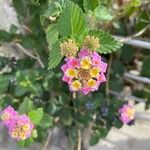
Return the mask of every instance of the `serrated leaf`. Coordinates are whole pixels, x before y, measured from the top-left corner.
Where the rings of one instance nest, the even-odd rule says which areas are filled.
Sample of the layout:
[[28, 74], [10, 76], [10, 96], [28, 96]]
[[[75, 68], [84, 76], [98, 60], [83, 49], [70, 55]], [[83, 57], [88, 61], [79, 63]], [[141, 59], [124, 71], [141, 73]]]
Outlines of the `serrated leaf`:
[[59, 32], [61, 36], [66, 37], [64, 36], [68, 37], [80, 35], [84, 32], [85, 28], [85, 23], [86, 25], [84, 15], [80, 7], [72, 2], [69, 2], [66, 6], [62, 14], [58, 20], [58, 22], [57, 27]]
[[95, 30], [91, 30], [89, 33], [89, 34], [99, 38], [100, 44], [100, 48], [96, 50], [100, 53], [101, 53], [105, 54], [113, 52], [121, 48], [123, 44], [115, 39], [113, 36], [106, 32], [102, 30], [97, 31]]
[[33, 103], [31, 99], [27, 97], [25, 97], [23, 102], [21, 104], [18, 110], [19, 112], [19, 113], [23, 114], [24, 113], [28, 113], [31, 109], [32, 111], [33, 105]]
[[38, 124], [41, 120], [43, 116], [43, 109], [41, 108], [36, 109], [38, 110], [33, 110], [28, 113], [28, 115], [33, 123], [36, 124]]
[[41, 120], [39, 125], [43, 128], [50, 128], [48, 127], [52, 126], [53, 122], [53, 118], [47, 114], [45, 113], [43, 116], [42, 120]]
[[59, 33], [56, 28], [56, 25], [49, 25], [47, 29], [46, 30], [46, 35], [47, 41], [49, 45], [50, 48], [55, 42], [56, 44], [56, 42], [58, 39]]
[[83, 3], [85, 10], [89, 10], [94, 11], [94, 10], [99, 4], [99, 0], [83, 0]]
[[53, 45], [51, 50], [50, 51], [49, 58], [48, 69], [51, 69], [56, 67], [60, 62], [63, 57], [60, 52], [60, 44], [59, 43], [55, 43], [57, 44]]
[[99, 6], [94, 10], [94, 14], [98, 19], [103, 20], [111, 20], [112, 19], [112, 15], [111, 17], [109, 10], [104, 6]]
[[62, 9], [61, 11], [61, 6], [58, 2], [50, 1], [49, 2], [43, 13], [40, 17], [41, 24], [44, 25], [45, 20], [49, 18], [51, 16], [57, 16], [61, 13]]

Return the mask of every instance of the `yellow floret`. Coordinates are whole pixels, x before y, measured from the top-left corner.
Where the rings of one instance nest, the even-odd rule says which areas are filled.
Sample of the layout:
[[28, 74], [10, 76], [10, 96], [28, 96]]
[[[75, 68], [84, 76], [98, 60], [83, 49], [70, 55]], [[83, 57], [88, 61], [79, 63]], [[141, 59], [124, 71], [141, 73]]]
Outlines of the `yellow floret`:
[[94, 67], [90, 70], [90, 75], [94, 78], [98, 77], [98, 76], [100, 72], [100, 68]]
[[78, 91], [81, 87], [82, 85], [80, 81], [76, 80], [73, 82], [72, 81], [71, 87], [73, 91]]
[[25, 140], [27, 138], [25, 133], [23, 132], [22, 131], [19, 135], [19, 137], [21, 140]]
[[17, 138], [18, 136], [18, 132], [17, 131], [13, 131], [11, 134], [12, 138]]
[[77, 77], [77, 70], [75, 69], [67, 69], [66, 72], [66, 76], [71, 77], [69, 78], [73, 78]]
[[4, 121], [9, 119], [9, 114], [7, 113], [5, 113], [1, 115], [1, 119]]
[[30, 129], [30, 125], [28, 124], [27, 124], [22, 127], [24, 131], [28, 131]]
[[81, 68], [84, 69], [89, 69], [90, 68], [92, 63], [90, 59], [91, 58], [85, 57], [87, 58], [83, 58], [80, 63], [81, 64]]
[[134, 115], [135, 111], [134, 109], [129, 109], [131, 108], [127, 109], [127, 114], [130, 119], [134, 119]]
[[96, 80], [90, 79], [89, 81], [88, 79], [87, 86], [91, 88], [92, 88], [96, 86]]

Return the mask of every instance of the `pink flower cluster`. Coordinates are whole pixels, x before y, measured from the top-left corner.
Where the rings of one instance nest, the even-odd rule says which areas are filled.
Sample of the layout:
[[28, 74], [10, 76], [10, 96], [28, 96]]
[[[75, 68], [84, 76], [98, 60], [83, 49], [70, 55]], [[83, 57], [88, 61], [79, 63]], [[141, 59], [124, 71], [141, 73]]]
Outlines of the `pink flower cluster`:
[[97, 52], [93, 52], [89, 51], [86, 49], [82, 49], [79, 53], [77, 58], [74, 57], [65, 59], [66, 63], [60, 68], [62, 69], [64, 74], [62, 78], [62, 80], [68, 83], [70, 91], [80, 91], [86, 95], [87, 94], [90, 92], [92, 92], [98, 90], [100, 84], [104, 82], [106, 82], [106, 78], [104, 74], [105, 73], [107, 68], [107, 64], [106, 63], [102, 61], [101, 57]]
[[32, 133], [32, 131], [34, 127], [33, 123], [31, 122], [29, 117], [24, 114], [23, 115], [19, 115], [17, 111], [15, 111], [13, 107], [9, 106], [8, 107], [4, 109], [1, 113], [1, 116], [2, 122], [8, 129], [9, 135], [13, 138], [17, 140], [17, 141], [24, 140], [30, 137]]
[[122, 107], [122, 108], [119, 109], [120, 116], [120, 120], [125, 124], [127, 124], [134, 120], [135, 115], [135, 111], [132, 105], [128, 104], [124, 104]]

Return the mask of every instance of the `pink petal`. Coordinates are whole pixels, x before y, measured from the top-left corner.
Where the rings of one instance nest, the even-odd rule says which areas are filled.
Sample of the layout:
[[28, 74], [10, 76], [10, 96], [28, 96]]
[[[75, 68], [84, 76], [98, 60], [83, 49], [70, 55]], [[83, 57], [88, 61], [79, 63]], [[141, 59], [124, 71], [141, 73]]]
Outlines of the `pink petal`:
[[99, 59], [97, 60], [101, 61], [101, 57], [97, 52], [93, 52], [91, 55], [92, 58], [95, 59]]
[[78, 55], [80, 59], [81, 58], [87, 56], [89, 56], [89, 51], [86, 49], [81, 49], [81, 50]]
[[100, 82], [97, 82], [96, 86], [95, 87], [90, 90], [92, 91], [97, 91], [99, 88]]
[[69, 69], [70, 68], [75, 68], [78, 67], [76, 68], [80, 67], [80, 62], [78, 58], [71, 58], [68, 62]]
[[62, 81], [67, 82], [69, 84], [71, 82], [71, 78], [70, 78], [65, 75], [62, 77]]
[[99, 67], [101, 68], [101, 72], [105, 73], [107, 69], [107, 64], [105, 62], [101, 61]]
[[85, 95], [87, 95], [91, 90], [91, 88], [87, 87], [83, 87], [79, 90]]
[[62, 71], [64, 72], [69, 68], [68, 65], [69, 64], [65, 64], [61, 66]]
[[101, 73], [98, 78], [98, 82], [101, 83], [106, 82], [107, 81], [105, 76], [104, 73]]

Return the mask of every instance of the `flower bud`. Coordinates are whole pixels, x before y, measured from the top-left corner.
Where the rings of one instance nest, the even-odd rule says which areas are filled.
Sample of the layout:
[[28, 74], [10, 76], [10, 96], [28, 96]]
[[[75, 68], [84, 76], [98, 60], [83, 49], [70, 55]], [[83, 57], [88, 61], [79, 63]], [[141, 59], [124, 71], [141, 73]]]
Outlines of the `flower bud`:
[[61, 54], [67, 57], [75, 57], [78, 51], [78, 48], [75, 42], [73, 42], [70, 38], [69, 40], [64, 42], [65, 43], [61, 43], [60, 47], [61, 51]]
[[100, 47], [99, 40], [97, 37], [91, 36], [87, 35], [89, 36], [86, 36], [83, 43], [83, 47], [89, 49], [89, 50], [94, 51]]

